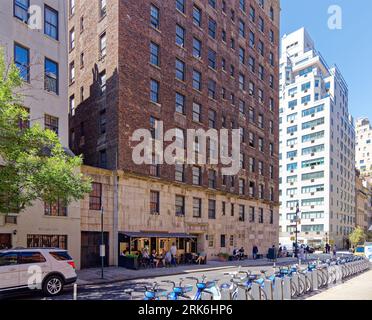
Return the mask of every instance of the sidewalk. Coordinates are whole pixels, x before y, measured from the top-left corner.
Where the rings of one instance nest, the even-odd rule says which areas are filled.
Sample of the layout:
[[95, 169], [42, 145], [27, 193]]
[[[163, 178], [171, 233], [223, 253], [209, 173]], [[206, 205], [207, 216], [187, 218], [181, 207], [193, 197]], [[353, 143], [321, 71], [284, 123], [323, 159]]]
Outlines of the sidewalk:
[[[262, 259], [258, 260], [249, 260], [225, 262], [215, 261], [208, 261], [208, 265], [185, 265], [169, 268], [147, 269], [133, 270], [117, 267], [109, 267], [104, 269], [104, 279], [101, 279], [101, 268], [86, 269], [77, 271], [78, 278], [77, 283], [79, 285], [88, 285], [107, 284], [121, 281], [142, 279], [161, 276], [184, 274], [195, 272], [203, 272], [235, 268], [239, 266], [248, 267], [272, 266], [273, 262], [266, 259]], [[278, 265], [287, 265], [295, 262], [297, 259], [289, 258], [279, 258], [276, 263]]]
[[323, 292], [313, 296], [306, 300], [372, 300], [372, 270], [361, 275], [349, 280], [344, 283], [331, 288]]

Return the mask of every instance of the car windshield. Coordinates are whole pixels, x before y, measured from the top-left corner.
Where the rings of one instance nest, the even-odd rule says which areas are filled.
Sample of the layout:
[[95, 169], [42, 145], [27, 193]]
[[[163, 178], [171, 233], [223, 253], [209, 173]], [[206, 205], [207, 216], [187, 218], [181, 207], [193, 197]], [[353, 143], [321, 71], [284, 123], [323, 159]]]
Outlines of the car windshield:
[[364, 253], [365, 249], [364, 251], [364, 247], [357, 247], [356, 250], [357, 253]]

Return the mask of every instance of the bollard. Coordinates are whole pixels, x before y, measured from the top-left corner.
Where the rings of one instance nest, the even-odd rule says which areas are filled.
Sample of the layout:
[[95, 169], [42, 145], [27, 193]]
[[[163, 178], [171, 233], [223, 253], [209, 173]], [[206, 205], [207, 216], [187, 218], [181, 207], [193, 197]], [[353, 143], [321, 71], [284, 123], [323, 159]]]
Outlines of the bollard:
[[252, 300], [249, 294], [248, 295], [246, 289], [240, 286], [239, 286], [237, 290], [237, 300], [245, 301], [248, 300]]
[[283, 280], [283, 300], [290, 300], [292, 299], [291, 292], [291, 279], [287, 276], [285, 276]]
[[267, 279], [266, 279], [264, 283], [264, 287], [263, 290], [265, 293], [268, 301], [269, 300], [274, 300], [273, 297], [273, 282], [271, 280]]
[[254, 300], [261, 300], [261, 293], [260, 291], [261, 289], [259, 284], [254, 282], [252, 285], [251, 294]]
[[318, 278], [318, 270], [312, 270], [310, 274], [311, 283], [312, 291], [318, 291], [319, 287]]
[[77, 300], [77, 285], [76, 282], [73, 286], [73, 300]]
[[278, 277], [276, 277], [275, 280], [275, 284], [273, 290], [273, 300], [283, 300], [282, 283], [282, 279]]

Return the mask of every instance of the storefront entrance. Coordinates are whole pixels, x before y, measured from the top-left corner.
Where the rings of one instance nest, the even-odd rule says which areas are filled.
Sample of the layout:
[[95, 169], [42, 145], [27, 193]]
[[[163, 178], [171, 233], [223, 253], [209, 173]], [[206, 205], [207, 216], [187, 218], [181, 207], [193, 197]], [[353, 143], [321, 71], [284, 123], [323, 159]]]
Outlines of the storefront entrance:
[[10, 234], [0, 234], [0, 250], [7, 249], [13, 248], [12, 247], [12, 235]]
[[157, 233], [135, 232], [124, 232], [119, 234], [119, 255], [130, 254], [140, 254], [146, 247], [150, 254], [154, 249], [157, 254], [164, 254], [169, 251], [173, 243], [177, 246], [177, 255], [193, 254], [197, 254], [197, 236], [188, 234], [174, 233]]
[[[88, 268], [100, 267], [101, 265], [100, 249], [101, 239], [101, 232], [81, 232], [81, 269]], [[106, 246], [106, 255], [104, 259], [104, 265], [108, 267], [109, 255], [109, 233], [105, 232], [104, 235], [104, 242]]]

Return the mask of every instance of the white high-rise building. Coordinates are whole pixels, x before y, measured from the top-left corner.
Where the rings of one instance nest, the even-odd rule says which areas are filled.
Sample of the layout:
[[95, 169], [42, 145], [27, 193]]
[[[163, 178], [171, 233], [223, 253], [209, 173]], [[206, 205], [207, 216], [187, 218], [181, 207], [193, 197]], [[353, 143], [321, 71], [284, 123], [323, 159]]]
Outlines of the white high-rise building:
[[372, 175], [372, 127], [370, 122], [368, 118], [362, 118], [357, 120], [356, 127], [356, 168], [361, 172], [362, 176], [366, 176], [371, 177]]
[[295, 228], [296, 208], [299, 206], [298, 241], [318, 248], [328, 242], [340, 248], [348, 246], [348, 234], [352, 232], [355, 220], [355, 172], [354, 168], [355, 158], [355, 132], [352, 118], [348, 111], [348, 87], [337, 67], [330, 68], [315, 47], [313, 42], [306, 30], [302, 28], [282, 38], [282, 46], [280, 66], [280, 197], [281, 204], [280, 213], [280, 243], [291, 244], [295, 239]]
[[[68, 149], [68, 69], [67, 65], [68, 39], [67, 21], [68, 17], [67, 1], [53, 0], [34, 0], [32, 1], [1, 1], [0, 10], [0, 48], [4, 53], [5, 59], [7, 64], [14, 62], [19, 69], [24, 82], [20, 92], [23, 96], [23, 106], [29, 111], [29, 121], [26, 125], [32, 126], [38, 123], [43, 128], [55, 131], [64, 147]], [[0, 249], [12, 247], [58, 247], [68, 249], [79, 267], [80, 253], [80, 206], [78, 202], [70, 204], [67, 208], [61, 204], [49, 204], [39, 201], [35, 201], [34, 205], [19, 213], [10, 212], [5, 215], [0, 214]], [[70, 33], [70, 47], [74, 40]]]

